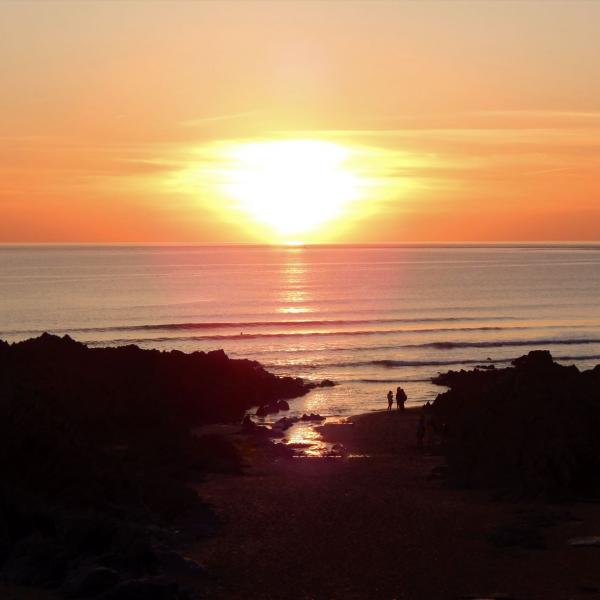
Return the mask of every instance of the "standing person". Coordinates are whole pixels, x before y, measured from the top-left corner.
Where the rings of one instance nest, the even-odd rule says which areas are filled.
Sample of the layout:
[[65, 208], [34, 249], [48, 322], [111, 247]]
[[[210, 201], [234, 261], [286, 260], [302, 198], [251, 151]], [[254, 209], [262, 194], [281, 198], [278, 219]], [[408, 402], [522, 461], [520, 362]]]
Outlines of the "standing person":
[[405, 403], [407, 399], [407, 396], [405, 392], [402, 387], [397, 387], [396, 394], [396, 401], [397, 409], [404, 411], [405, 409]]
[[394, 396], [392, 390], [389, 390], [387, 394], [388, 406], [388, 411], [392, 411], [393, 401]]

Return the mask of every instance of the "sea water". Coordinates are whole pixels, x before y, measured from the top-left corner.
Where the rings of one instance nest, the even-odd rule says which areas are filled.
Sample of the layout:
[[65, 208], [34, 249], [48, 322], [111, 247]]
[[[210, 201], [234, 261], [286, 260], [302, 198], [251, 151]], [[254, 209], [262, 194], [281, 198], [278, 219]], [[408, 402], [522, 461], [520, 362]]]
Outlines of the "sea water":
[[207, 245], [111, 246], [0, 246], [0, 339], [18, 341], [45, 331], [68, 335], [93, 347], [135, 344], [143, 348], [176, 349], [188, 352], [223, 348], [230, 357], [256, 359], [274, 373], [319, 381], [328, 377], [339, 385], [317, 389], [292, 403], [292, 413], [317, 412], [330, 417], [341, 417], [386, 407], [386, 392], [400, 385], [408, 392], [408, 406], [433, 400], [440, 389], [429, 381], [438, 372], [484, 364], [507, 365], [512, 359], [534, 349], [549, 349], [558, 361], [587, 369], [600, 362], [600, 244], [506, 245], [288, 246]]

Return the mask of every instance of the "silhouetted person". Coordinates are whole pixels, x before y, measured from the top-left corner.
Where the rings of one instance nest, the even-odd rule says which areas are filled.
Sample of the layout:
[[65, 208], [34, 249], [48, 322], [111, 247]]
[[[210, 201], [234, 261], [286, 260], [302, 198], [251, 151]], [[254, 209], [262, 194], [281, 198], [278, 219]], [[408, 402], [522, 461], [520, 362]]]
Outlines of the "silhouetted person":
[[391, 411], [393, 406], [393, 400], [394, 396], [392, 390], [389, 390], [387, 394], [388, 406], [388, 411]]
[[407, 399], [407, 396], [405, 392], [401, 387], [397, 387], [396, 394], [396, 401], [397, 409], [404, 411], [405, 407], [405, 403]]

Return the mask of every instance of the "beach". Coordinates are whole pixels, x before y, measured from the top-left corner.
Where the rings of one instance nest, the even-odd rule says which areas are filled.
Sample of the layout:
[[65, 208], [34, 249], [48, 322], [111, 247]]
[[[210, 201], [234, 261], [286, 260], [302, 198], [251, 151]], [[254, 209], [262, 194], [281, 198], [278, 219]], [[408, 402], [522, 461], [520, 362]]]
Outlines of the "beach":
[[[414, 439], [419, 413], [409, 409], [405, 413], [381, 411], [350, 418], [351, 425], [326, 428], [325, 438], [332, 443], [342, 438], [351, 455], [345, 458], [277, 458], [231, 426], [220, 428], [244, 450], [245, 470], [243, 475], [211, 474], [195, 489], [218, 515], [220, 525], [218, 535], [187, 545], [185, 555], [205, 566], [207, 575], [177, 572], [178, 580], [191, 597], [234, 600], [240, 599], [400, 599], [407, 600], [481, 598], [543, 600], [583, 600], [596, 597], [600, 586], [598, 575], [598, 548], [569, 546], [569, 540], [600, 533], [600, 504], [575, 502], [555, 504], [533, 499], [498, 498], [486, 491], [451, 489], [434, 472], [442, 463], [441, 457], [417, 450]], [[2, 584], [0, 591], [8, 600], [54, 600], [63, 594]]]
[[[317, 414], [293, 416], [292, 406], [310, 394], [313, 383], [271, 375], [256, 362], [231, 359], [222, 352], [185, 354], [136, 348], [89, 348], [69, 338], [45, 334], [18, 344], [0, 343], [4, 474], [1, 500], [3, 562], [0, 572], [3, 597], [39, 599], [93, 597], [100, 600], [307, 599], [580, 599], [599, 595], [600, 493], [598, 438], [600, 367], [584, 371], [558, 364], [547, 350], [530, 352], [503, 369], [485, 365], [472, 370], [450, 371], [434, 378], [441, 391], [432, 406], [374, 411], [330, 421]], [[426, 434], [422, 448], [416, 436], [423, 416]], [[273, 424], [266, 427], [255, 413], [266, 414]]]
[[594, 588], [598, 589], [598, 549], [570, 547], [569, 539], [600, 533], [600, 505], [589, 503], [555, 504], [533, 499], [495, 498], [487, 491], [451, 489], [434, 473], [442, 458], [417, 451], [415, 440], [418, 412], [390, 413], [382, 411], [356, 417], [343, 433], [327, 438], [332, 442], [342, 439], [354, 457], [272, 459], [253, 454], [244, 477], [212, 475], [197, 490], [223, 520], [220, 535], [193, 548], [192, 557], [206, 564], [213, 577], [206, 589], [208, 597], [234, 599], [315, 598], [397, 599], [512, 598], [543, 599], [589, 598]]

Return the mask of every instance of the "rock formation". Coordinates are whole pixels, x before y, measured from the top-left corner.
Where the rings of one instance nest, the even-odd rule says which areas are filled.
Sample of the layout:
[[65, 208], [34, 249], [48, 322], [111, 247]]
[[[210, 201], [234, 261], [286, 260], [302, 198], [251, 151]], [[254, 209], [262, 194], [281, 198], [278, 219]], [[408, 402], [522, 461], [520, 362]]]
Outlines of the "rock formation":
[[439, 394], [432, 407], [436, 427], [443, 439], [443, 450], [447, 457], [449, 480], [460, 485], [516, 489], [530, 493], [597, 493], [600, 489], [600, 366], [581, 372], [574, 366], [565, 367], [555, 363], [548, 351], [534, 351], [513, 361], [513, 366], [501, 369], [449, 372], [434, 378], [434, 382], [450, 387], [449, 391]]

